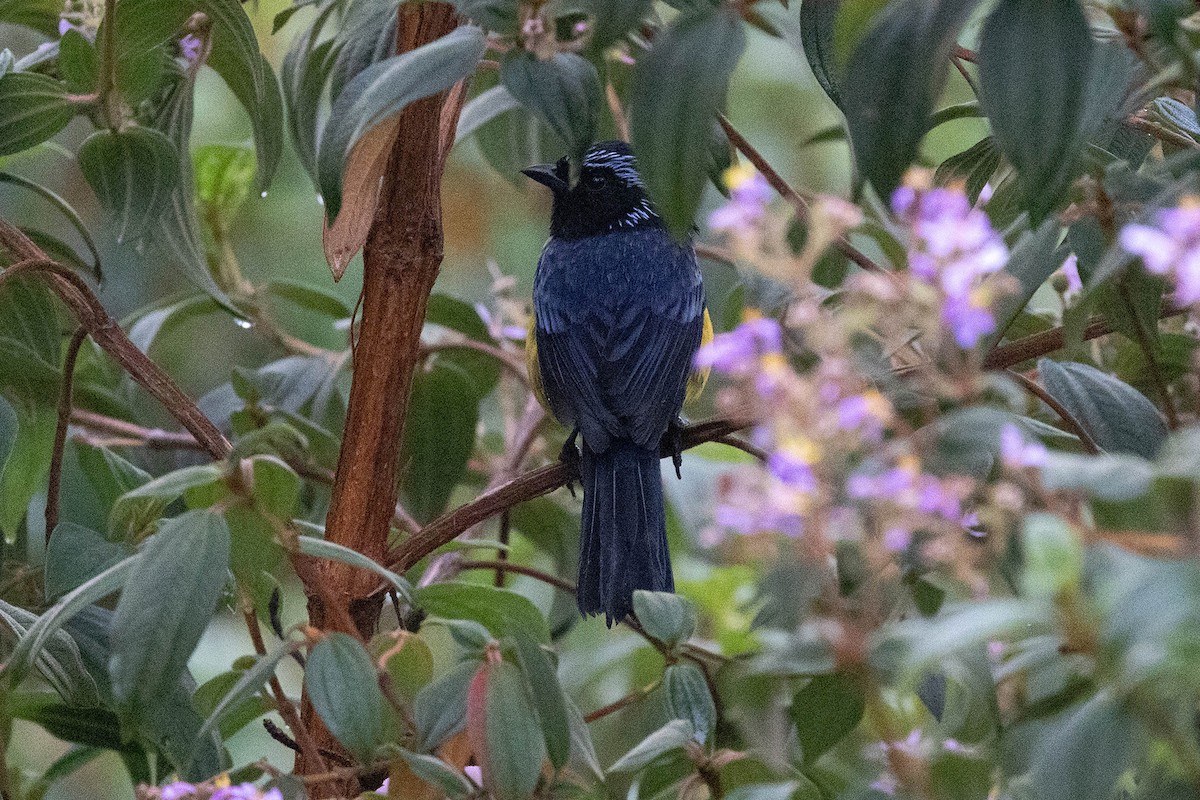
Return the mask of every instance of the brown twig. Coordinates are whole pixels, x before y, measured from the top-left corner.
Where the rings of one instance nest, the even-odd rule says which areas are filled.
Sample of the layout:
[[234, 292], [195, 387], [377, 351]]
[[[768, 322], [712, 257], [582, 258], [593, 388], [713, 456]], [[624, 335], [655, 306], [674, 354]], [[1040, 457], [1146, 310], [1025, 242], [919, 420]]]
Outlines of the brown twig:
[[53, 530], [57, 526], [59, 515], [59, 502], [64, 452], [67, 432], [72, 405], [74, 371], [79, 351], [87, 336], [86, 328], [80, 326], [74, 332], [68, 344], [63, 363], [54, 437], [52, 448], [45, 512], [45, 542], [48, 547]]
[[69, 417], [72, 424], [92, 430], [115, 435], [154, 449], [181, 449], [204, 450], [203, 446], [190, 433], [170, 431], [142, 426], [102, 414], [79, 408], [73, 408]]
[[493, 569], [525, 575], [557, 588], [566, 593], [574, 594], [577, 588], [573, 583], [541, 570], [508, 561], [478, 559], [480, 560], [464, 560], [458, 565], [460, 570], [489, 570]]
[[[393, 571], [404, 572], [426, 556], [454, 539], [469, 528], [515, 505], [547, 494], [578, 478], [574, 470], [560, 462], [535, 469], [483, 493], [473, 501], [442, 515], [388, 553], [386, 561]], [[746, 426], [748, 422], [725, 419], [716, 419], [687, 427], [682, 434], [683, 448], [687, 449], [732, 433]], [[669, 457], [673, 453], [663, 452], [662, 457]]]
[[645, 698], [659, 686], [660, 680], [628, 694], [614, 702], [593, 711], [584, 716], [585, 722], [590, 723], [616, 712]]
[[[792, 204], [800, 221], [808, 218], [811, 198], [804, 196], [789, 184], [729, 121], [724, 115], [719, 115], [718, 120], [727, 136], [736, 149], [744, 155], [777, 193]], [[890, 272], [872, 260], [858, 249], [844, 236], [839, 236], [833, 243], [835, 248], [862, 269], [894, 277]]]
[[1162, 142], [1171, 144], [1182, 149], [1200, 149], [1200, 143], [1186, 135], [1173, 131], [1135, 114], [1125, 119], [1125, 123], [1130, 127], [1148, 134]]
[[1006, 373], [1028, 392], [1043, 402], [1057, 414], [1069, 430], [1077, 436], [1088, 452], [1094, 455], [1101, 453], [1100, 449], [1090, 434], [1068, 409], [1067, 409], [1038, 383], [1022, 373], [1009, 369]]
[[[990, 370], [1002, 370], [1061, 349], [1066, 345], [1066, 331], [1063, 325], [1055, 328], [1025, 337], [1009, 344], [994, 348], [984, 359], [983, 368]], [[1094, 318], [1087, 323], [1082, 332], [1081, 341], [1088, 341], [1112, 333], [1113, 329], [1107, 320], [1100, 318]], [[1162, 309], [1159, 318], [1164, 319], [1189, 312], [1189, 307], [1169, 304]]]
[[196, 405], [174, 382], [168, 374], [133, 345], [117, 323], [107, 312], [96, 296], [79, 275], [51, 259], [20, 231], [6, 221], [0, 220], [0, 245], [21, 260], [0, 273], [0, 282], [21, 274], [39, 274], [46, 278], [53, 289], [68, 307], [98, 346], [114, 359], [123, 370], [160, 402], [177, 421], [194, 436], [214, 459], [224, 458], [231, 450], [230, 443]]
[[458, 339], [438, 342], [427, 345], [422, 345], [421, 350], [422, 358], [434, 353], [459, 349], [467, 349], [487, 355], [495, 360], [523, 384], [528, 386], [529, 380], [524, 362], [516, 356], [488, 343], [464, 337]]
[[765, 462], [768, 458], [768, 453], [762, 449], [738, 437], [728, 435], [719, 437], [713, 440], [714, 441], [742, 451], [752, 456], [758, 460]]

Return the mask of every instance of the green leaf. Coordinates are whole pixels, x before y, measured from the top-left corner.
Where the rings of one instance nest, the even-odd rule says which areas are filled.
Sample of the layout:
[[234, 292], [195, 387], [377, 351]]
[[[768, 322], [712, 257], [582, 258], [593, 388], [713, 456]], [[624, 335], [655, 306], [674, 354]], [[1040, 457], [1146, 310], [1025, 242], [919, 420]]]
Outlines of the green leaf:
[[1078, 0], [1001, 0], [984, 23], [979, 50], [980, 96], [998, 145], [1017, 171], [1025, 205], [1037, 223], [1057, 204], [1073, 173], [1083, 142], [1080, 136], [1093, 44], [1087, 21]]
[[456, 131], [455, 142], [461, 142], [473, 134], [482, 126], [504, 113], [522, 107], [520, 103], [505, 86], [497, 85], [483, 91], [465, 104], [461, 113]]
[[249, 147], [215, 144], [209, 144], [196, 149], [192, 156], [196, 199], [201, 220], [221, 235], [226, 232], [245, 200], [253, 184], [256, 167], [255, 154]]
[[636, 745], [609, 768], [609, 772], [624, 773], [633, 773], [641, 770], [663, 756], [680, 751], [694, 738], [694, 730], [690, 721], [676, 718], [648, 736]]
[[354, 77], [337, 96], [319, 147], [317, 163], [320, 187], [329, 221], [335, 220], [342, 204], [341, 187], [342, 172], [352, 149], [366, 131], [413, 102], [445, 90], [473, 71], [485, 49], [485, 38], [481, 28], [462, 25], [449, 34], [407, 53], [392, 57], [368, 67]]
[[[100, 705], [99, 688], [84, 664], [80, 650], [74, 639], [66, 631], [58, 630], [50, 638], [35, 660], [36, 669], [65, 702], [78, 707], [92, 707]], [[26, 610], [0, 600], [0, 623], [9, 629], [18, 639], [27, 634], [27, 629], [36, 622], [38, 616]]]
[[531, 638], [522, 631], [513, 636], [521, 669], [532, 692], [533, 704], [536, 710], [548, 757], [555, 769], [561, 769], [567, 762], [571, 749], [571, 736], [566, 700], [554, 666], [546, 652]]
[[204, 464], [187, 467], [165, 474], [122, 495], [114, 505], [109, 520], [109, 528], [114, 534], [131, 537], [143, 531], [171, 502], [188, 492], [210, 486], [222, 480], [224, 476], [222, 467], [217, 464]]
[[714, 733], [717, 720], [717, 711], [707, 682], [702, 671], [695, 663], [688, 661], [680, 661], [667, 667], [664, 673], [663, 684], [667, 699], [668, 710], [673, 717], [689, 721], [693, 727], [695, 741], [704, 745]]
[[168, 197], [175, 188], [179, 173], [178, 155], [169, 139], [159, 131], [150, 128], [132, 127], [118, 132], [98, 131], [85, 140], [78, 153], [80, 167], [102, 206], [112, 217], [115, 237], [118, 243], [140, 238], [162, 213]]
[[380, 565], [372, 559], [352, 549], [330, 541], [302, 535], [297, 538], [299, 551], [305, 555], [337, 561], [375, 573], [389, 583], [406, 602], [413, 603], [413, 588], [406, 579]]
[[17, 25], [22, 25], [52, 36], [57, 34], [57, 28], [63, 8], [57, 0], [0, 0], [0, 21]]
[[[429, 298], [426, 313], [426, 323], [439, 325], [459, 333], [473, 340], [487, 344], [495, 344], [490, 331], [474, 306], [464, 301], [446, 294], [434, 293]], [[477, 384], [476, 395], [481, 399], [492, 391], [499, 379], [501, 368], [496, 359], [484, 353], [464, 349], [436, 353], [437, 361], [447, 361], [458, 365]]]
[[415, 605], [432, 615], [446, 619], [473, 620], [483, 625], [495, 636], [500, 637], [522, 633], [532, 636], [539, 643], [547, 643], [550, 639], [547, 623], [532, 602], [516, 592], [483, 585], [455, 582], [433, 584], [415, 589]]
[[697, 621], [695, 607], [691, 602], [682, 596], [667, 592], [653, 592], [638, 589], [633, 596], [633, 607], [639, 622], [648, 634], [668, 646], [673, 648], [687, 641], [695, 631]]
[[713, 121], [724, 106], [729, 79], [745, 47], [745, 35], [740, 19], [732, 8], [724, 5], [680, 16], [669, 28], [658, 33], [650, 50], [635, 66], [630, 92], [629, 109], [633, 147], [651, 200], [677, 238], [689, 234], [707, 179]]
[[484, 788], [498, 800], [516, 800], [529, 797], [537, 785], [545, 755], [543, 736], [539, 728], [535, 711], [519, 669], [507, 661], [487, 661], [479, 668], [468, 690], [467, 723], [468, 735], [483, 772]]
[[70, 29], [60, 38], [58, 65], [60, 73], [70, 93], [77, 94], [85, 94], [95, 91], [98, 73], [98, 58], [94, 44], [76, 30]]
[[135, 727], [161, 712], [162, 701], [174, 693], [188, 662], [218, 603], [227, 578], [231, 535], [222, 516], [212, 511], [192, 511], [166, 521], [134, 558], [134, 565], [115, 612], [112, 630], [112, 654], [110, 670], [114, 695], [123, 722]]
[[14, 541], [27, 514], [32, 498], [46, 489], [56, 418], [53, 409], [46, 407], [17, 411], [14, 415], [17, 421], [16, 434], [12, 440], [0, 474], [0, 531], [6, 541]]
[[501, 82], [523, 106], [532, 111], [567, 145], [569, 154], [579, 162], [594, 140], [603, 102], [603, 91], [597, 70], [589, 61], [575, 53], [558, 53], [550, 60], [541, 60], [531, 53], [515, 51], [503, 61], [500, 73]]
[[958, 33], [974, 8], [975, 0], [902, 0], [887, 5], [850, 59], [842, 89], [842, 100], [858, 169], [883, 199], [889, 198], [906, 170], [917, 158], [929, 118], [942, 91], [949, 66], [948, 58]]
[[149, 474], [106, 447], [95, 447], [76, 440], [74, 444], [76, 454], [85, 477], [95, 493], [100, 506], [105, 512], [109, 512], [119, 497], [145, 484], [151, 479]]
[[290, 520], [299, 503], [301, 488], [300, 478], [290, 466], [277, 457], [268, 455], [260, 455], [249, 458], [253, 482], [252, 486], [255, 503], [267, 513], [279, 519]]
[[52, 533], [46, 551], [45, 584], [46, 598], [51, 599], [74, 589], [131, 555], [130, 549], [106, 539], [99, 533], [68, 521], [59, 522]]
[[325, 20], [336, 7], [330, 4], [303, 36], [298, 37], [285, 57], [281, 69], [281, 78], [287, 98], [287, 124], [297, 156], [314, 185], [318, 184], [317, 169], [317, 143], [323, 123], [318, 120], [325, 82], [328, 78], [337, 54], [336, 41], [330, 40], [315, 44]]
[[34, 722], [64, 741], [121, 752], [137, 752], [138, 747], [125, 744], [122, 740], [116, 715], [106, 709], [73, 707], [65, 704], [53, 694], [24, 692], [10, 696], [5, 711], [13, 718]]
[[28, 72], [10, 73], [0, 76], [0, 156], [20, 152], [49, 139], [65, 127], [75, 115], [75, 107], [70, 99], [65, 85], [46, 76]]
[[1087, 431], [1101, 448], [1116, 453], [1129, 453], [1153, 460], [1167, 435], [1167, 428], [1154, 405], [1132, 387], [1089, 365], [1040, 359], [1038, 363], [1038, 373], [1047, 392], [1062, 404]]
[[283, 279], [277, 279], [266, 283], [267, 290], [275, 296], [288, 301], [306, 310], [337, 320], [349, 319], [351, 311], [339, 297], [324, 289]]
[[414, 775], [431, 786], [439, 790], [452, 800], [465, 800], [477, 789], [463, 773], [440, 759], [433, 756], [420, 754], [402, 750], [400, 754]]
[[61, 355], [61, 335], [57, 301], [47, 281], [38, 275], [16, 275], [0, 283], [0, 351], [5, 355], [0, 361], [0, 393], [14, 402], [26, 416], [37, 408], [50, 408], [58, 392]]
[[13, 685], [20, 681], [51, 637], [76, 615], [93, 603], [122, 588], [133, 569], [138, 556], [133, 556], [111, 567], [63, 597], [46, 611], [30, 626], [0, 670], [0, 674]]
[[933, 759], [930, 768], [930, 787], [932, 800], [987, 800], [991, 795], [993, 766], [991, 762], [981, 757], [950, 751], [939, 752]]
[[242, 673], [235, 683], [223, 696], [208, 715], [199, 731], [196, 743], [203, 745], [211, 734], [219, 729], [221, 722], [236, 708], [259, 692], [275, 672], [279, 662], [295, 650], [295, 643], [285, 641], [263, 656], [257, 658], [253, 665]]
[[1110, 796], [1118, 779], [1126, 770], [1139, 747], [1139, 739], [1145, 736], [1118, 699], [1108, 691], [1101, 691], [1052, 729], [1052, 735], [1046, 736], [1034, 756], [1031, 774], [1031, 787], [1037, 796], [1059, 800], [1090, 800]]
[[271, 183], [282, 149], [282, 98], [273, 71], [259, 51], [257, 39], [251, 22], [238, 0], [122, 0], [118, 9], [115, 36], [118, 46], [118, 60], [122, 61], [156, 47], [182, 34], [188, 20], [197, 10], [205, 13], [213, 24], [210, 35], [212, 47], [208, 63], [220, 76], [250, 116], [256, 145], [259, 189], [266, 190]]
[[517, 34], [519, 27], [520, 6], [517, 0], [453, 0], [459, 12], [486, 30], [504, 34]]
[[592, 15], [591, 40], [589, 44], [589, 53], [600, 53], [619, 41], [636, 28], [649, 14], [653, 6], [652, 0], [584, 0], [582, 6]]
[[1153, 465], [1144, 458], [1119, 453], [1091, 456], [1051, 451], [1042, 470], [1042, 484], [1049, 491], [1068, 490], [1084, 491], [1094, 498], [1113, 501], [1124, 501], [1142, 497], [1150, 490], [1155, 476]]
[[807, 0], [801, 3], [799, 15], [800, 33], [804, 55], [818, 83], [833, 103], [841, 108], [841, 94], [835, 59], [834, 39], [835, 27], [841, 0]]
[[993, 137], [988, 135], [968, 149], [946, 159], [935, 171], [934, 181], [937, 186], [946, 186], [960, 182], [964, 183], [968, 198], [974, 204], [977, 200], [983, 188], [1001, 164], [1001, 155]]
[[797, 727], [797, 733], [805, 764], [810, 764], [849, 734], [862, 719], [865, 709], [865, 702], [862, 687], [851, 677], [837, 673], [814, 677], [795, 694], [790, 711], [791, 718]]
[[1038, 289], [1062, 263], [1062, 257], [1057, 248], [1061, 230], [1056, 220], [1046, 220], [1037, 230], [1023, 235], [1012, 250], [1008, 262], [1002, 272], [988, 279], [987, 283], [1016, 277], [1018, 287], [1016, 292], [996, 292], [997, 299], [993, 304], [993, 313], [998, 325], [995, 333], [986, 338], [985, 351], [1001, 339], [1017, 316], [1025, 307]]
[[414, 379], [408, 408], [402, 457], [404, 468], [401, 488], [405, 506], [418, 521], [427, 522], [437, 516], [445, 507], [453, 490], [466, 474], [467, 463], [474, 448], [479, 409], [476, 385], [468, 373], [454, 363], [436, 363], [432, 369], [419, 373]]
[[413, 703], [413, 714], [418, 736], [422, 749], [431, 751], [442, 744], [449, 737], [462, 730], [465, 724], [468, 689], [479, 666], [478, 661], [461, 661], [453, 666], [437, 679], [419, 691]]
[[332, 633], [320, 641], [309, 654], [305, 671], [305, 687], [317, 713], [332, 733], [362, 765], [372, 763], [376, 748], [385, 742], [386, 727], [383, 710], [387, 702], [378, 686], [378, 677], [373, 663], [361, 644], [347, 634]]
[[1062, 592], [1078, 586], [1082, 577], [1084, 556], [1082, 545], [1077, 535], [1065, 521], [1049, 513], [1032, 513], [1025, 518], [1021, 536], [1022, 552], [1024, 559], [1024, 569], [1021, 582], [1023, 593], [1030, 596], [1053, 599]]

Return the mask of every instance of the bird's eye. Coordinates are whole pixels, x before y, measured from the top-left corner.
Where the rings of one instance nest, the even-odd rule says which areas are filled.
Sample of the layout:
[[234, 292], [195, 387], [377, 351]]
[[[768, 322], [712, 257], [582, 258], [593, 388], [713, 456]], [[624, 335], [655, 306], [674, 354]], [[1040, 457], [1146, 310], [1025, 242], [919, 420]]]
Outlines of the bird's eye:
[[594, 190], [602, 188], [606, 185], [607, 180], [603, 173], [597, 172], [591, 172], [583, 176], [582, 180], [586, 188]]

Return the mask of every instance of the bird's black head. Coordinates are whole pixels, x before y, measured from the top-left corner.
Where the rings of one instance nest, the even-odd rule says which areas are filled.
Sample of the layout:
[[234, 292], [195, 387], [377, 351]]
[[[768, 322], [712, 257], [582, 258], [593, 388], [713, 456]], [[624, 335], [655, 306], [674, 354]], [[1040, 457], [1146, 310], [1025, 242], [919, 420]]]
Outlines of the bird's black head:
[[550, 188], [554, 194], [550, 234], [556, 238], [571, 239], [642, 227], [662, 227], [663, 223], [651, 205], [636, 167], [636, 162], [627, 143], [620, 141], [608, 141], [593, 145], [585, 154], [578, 179], [573, 186], [570, 182], [570, 163], [565, 157], [553, 165], [539, 165], [523, 170], [524, 174]]

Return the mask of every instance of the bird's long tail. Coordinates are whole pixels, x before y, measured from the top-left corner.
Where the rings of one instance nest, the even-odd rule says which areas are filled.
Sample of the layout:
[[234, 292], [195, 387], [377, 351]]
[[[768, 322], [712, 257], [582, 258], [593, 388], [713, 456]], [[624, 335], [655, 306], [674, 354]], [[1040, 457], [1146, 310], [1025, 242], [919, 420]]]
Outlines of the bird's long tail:
[[609, 625], [622, 620], [632, 610], [632, 595], [635, 590], [672, 591], [674, 587], [666, 537], [663, 490], [657, 449], [646, 449], [628, 441], [615, 441], [602, 453], [592, 452], [584, 445], [580, 464], [584, 495], [577, 602], [581, 612], [586, 615], [604, 613]]

